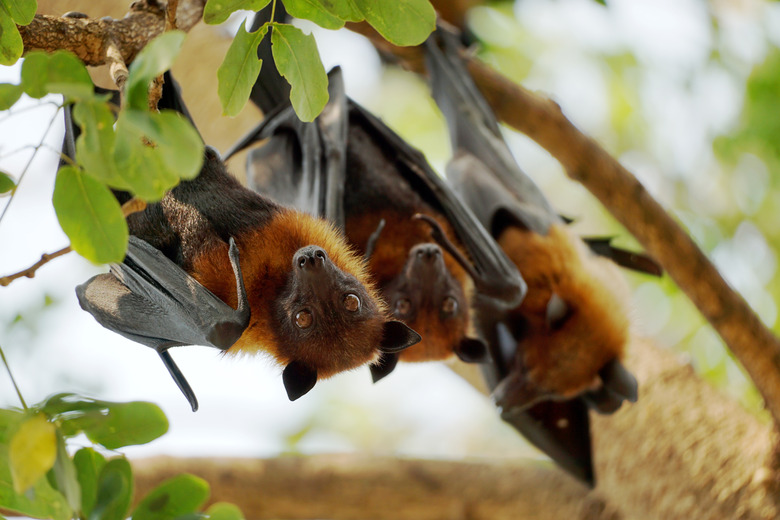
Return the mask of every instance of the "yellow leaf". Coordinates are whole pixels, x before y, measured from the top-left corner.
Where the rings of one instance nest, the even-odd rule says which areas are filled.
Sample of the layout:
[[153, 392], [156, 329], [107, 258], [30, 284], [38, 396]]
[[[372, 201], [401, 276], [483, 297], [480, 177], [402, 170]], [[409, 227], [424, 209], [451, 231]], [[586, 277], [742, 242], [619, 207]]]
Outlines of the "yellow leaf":
[[9, 459], [15, 492], [22, 494], [51, 469], [56, 459], [56, 431], [54, 425], [48, 422], [44, 415], [37, 415], [23, 422], [11, 439], [9, 449]]

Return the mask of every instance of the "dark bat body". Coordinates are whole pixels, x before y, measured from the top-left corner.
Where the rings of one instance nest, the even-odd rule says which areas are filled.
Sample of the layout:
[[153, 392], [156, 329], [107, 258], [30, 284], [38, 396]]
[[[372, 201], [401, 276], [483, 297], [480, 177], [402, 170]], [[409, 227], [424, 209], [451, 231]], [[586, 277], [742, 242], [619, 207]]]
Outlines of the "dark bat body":
[[[352, 253], [344, 238], [327, 222], [282, 206], [246, 188], [228, 174], [216, 151], [207, 148], [199, 177], [176, 185], [162, 200], [127, 218], [132, 237], [129, 259], [108, 274], [96, 276], [77, 289], [82, 306], [107, 327], [158, 350], [195, 410], [197, 404], [191, 391], [166, 352], [169, 347], [188, 344], [206, 344], [228, 352], [266, 352], [284, 367], [283, 380], [289, 396], [293, 400], [308, 392], [319, 379], [378, 360], [380, 353], [395, 353], [419, 340], [419, 336], [400, 322], [387, 318], [387, 311], [369, 280], [361, 258]], [[187, 113], [172, 81], [168, 76], [160, 106]], [[209, 294], [224, 306], [218, 311], [204, 311], [200, 300]], [[193, 329], [180, 325], [194, 312], [204, 314]], [[241, 312], [241, 320], [226, 321], [235, 307]], [[126, 194], [116, 193], [120, 200], [130, 197]], [[171, 286], [184, 288], [174, 293]]]
[[571, 473], [592, 484], [593, 473], [590, 449], [588, 406], [606, 414], [615, 411], [624, 400], [634, 401], [637, 397], [637, 382], [620, 364], [629, 336], [626, 294], [611, 256], [625, 265], [657, 274], [656, 265], [646, 257], [612, 248], [607, 240], [594, 240], [591, 247], [570, 231], [534, 183], [520, 170], [501, 136], [495, 117], [471, 78], [458, 53], [458, 37], [439, 29], [427, 44], [427, 59], [433, 94], [447, 120], [455, 154], [447, 170], [447, 178], [521, 272], [528, 285], [528, 294], [519, 306], [505, 311], [485, 302], [478, 311], [479, 328], [490, 347], [493, 363], [486, 366], [485, 376], [504, 418]]
[[[266, 138], [262, 147], [252, 150], [248, 158], [248, 184], [255, 189], [310, 213], [326, 217], [344, 230], [350, 243], [368, 258], [368, 266], [394, 316], [421, 333], [422, 342], [400, 354], [403, 361], [443, 360], [455, 354], [467, 361], [483, 360], [485, 344], [470, 335], [470, 304], [474, 293], [514, 305], [522, 298], [525, 287], [520, 276], [470, 212], [430, 167], [420, 152], [410, 147], [379, 120], [345, 96], [339, 69], [330, 72], [330, 102], [314, 123], [302, 123], [283, 99], [274, 96], [275, 89], [267, 86], [283, 81], [273, 69], [262, 69], [258, 83], [265, 87], [256, 90], [252, 99], [268, 116], [262, 124], [233, 148], [237, 151]], [[375, 381], [389, 373], [395, 365], [398, 356], [385, 356], [381, 364], [371, 366]], [[267, 64], [271, 54], [261, 45], [259, 52]]]

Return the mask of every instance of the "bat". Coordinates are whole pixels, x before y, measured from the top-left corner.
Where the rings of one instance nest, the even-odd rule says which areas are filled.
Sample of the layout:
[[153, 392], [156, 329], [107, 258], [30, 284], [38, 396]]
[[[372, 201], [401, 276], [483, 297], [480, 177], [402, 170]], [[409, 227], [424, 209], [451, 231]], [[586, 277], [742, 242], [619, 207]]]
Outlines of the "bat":
[[521, 272], [528, 285], [528, 295], [518, 307], [502, 311], [487, 301], [477, 312], [478, 327], [489, 345], [492, 363], [485, 365], [484, 375], [504, 418], [560, 465], [589, 484], [594, 484], [589, 432], [588, 407], [605, 414], [617, 410], [624, 400], [637, 400], [637, 382], [621, 363], [628, 338], [629, 323], [624, 294], [615, 288], [620, 282], [614, 262], [645, 272], [660, 275], [660, 268], [648, 257], [611, 247], [608, 239], [591, 239], [590, 245], [571, 232], [533, 181], [519, 168], [502, 137], [494, 114], [476, 87], [459, 55], [460, 44], [456, 35], [439, 28], [426, 44], [426, 61], [433, 95], [448, 123], [454, 155], [447, 168], [448, 180]]
[[[127, 218], [131, 237], [125, 262], [111, 266], [111, 272], [94, 277], [77, 288], [78, 301], [103, 326], [156, 350], [194, 410], [198, 407], [195, 395], [167, 351], [172, 347], [193, 344], [211, 346], [229, 354], [265, 352], [285, 367], [281, 376], [290, 401], [307, 393], [319, 379], [375, 361], [382, 354], [395, 354], [420, 340], [419, 334], [392, 317], [369, 280], [361, 257], [355, 255], [341, 235], [327, 222], [282, 206], [242, 185], [228, 173], [217, 152], [206, 146], [202, 168], [196, 179], [179, 183], [158, 202]], [[175, 110], [189, 118], [178, 88], [168, 72], [159, 108]], [[78, 129], [67, 119], [66, 150], [74, 144]], [[114, 192], [121, 203], [130, 197], [129, 193]]]
[[[340, 71], [337, 67], [329, 75], [329, 103], [314, 123], [302, 123], [285, 101], [268, 94], [274, 90], [270, 85], [283, 81], [273, 69], [265, 72], [265, 64], [257, 83], [263, 85], [263, 93], [251, 98], [267, 115], [263, 122], [234, 146], [227, 157], [264, 139], [264, 144], [250, 152], [247, 161], [247, 179], [250, 187], [304, 211], [323, 216], [345, 230], [347, 238], [367, 259], [368, 265], [395, 317], [421, 333], [422, 342], [400, 354], [402, 361], [442, 360], [456, 354], [462, 361], [481, 362], [487, 352], [484, 343], [470, 334], [470, 305], [475, 294], [514, 306], [523, 297], [525, 286], [517, 271], [451, 189], [429, 166], [420, 152], [412, 148], [379, 120], [345, 95]], [[399, 356], [389, 355], [370, 368], [376, 382], [392, 371]], [[272, 58], [266, 50], [264, 64]]]

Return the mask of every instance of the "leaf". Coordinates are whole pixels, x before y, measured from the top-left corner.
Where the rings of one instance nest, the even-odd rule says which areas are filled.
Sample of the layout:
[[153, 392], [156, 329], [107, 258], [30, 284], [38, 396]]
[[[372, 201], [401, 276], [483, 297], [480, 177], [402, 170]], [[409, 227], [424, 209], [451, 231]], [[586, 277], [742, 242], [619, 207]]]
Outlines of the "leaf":
[[0, 409], [0, 446], [7, 445], [10, 440], [11, 434], [16, 431], [17, 426], [25, 419], [26, 415], [24, 412], [16, 410], [4, 409]]
[[28, 25], [34, 17], [37, 7], [37, 2], [33, 0], [0, 0], [0, 2], [16, 24], [21, 25]]
[[262, 60], [257, 58], [257, 47], [269, 29], [267, 24], [254, 33], [248, 33], [243, 22], [239, 27], [238, 31], [226, 54], [225, 58], [218, 70], [218, 92], [224, 115], [233, 116], [238, 114], [246, 103], [262, 66]]
[[259, 11], [269, 4], [271, 0], [208, 0], [204, 8], [203, 15], [204, 22], [208, 24], [220, 24], [227, 20], [232, 13], [238, 10], [244, 10]]
[[128, 229], [119, 204], [109, 189], [104, 185], [71, 166], [63, 166], [57, 173], [53, 197], [53, 204], [61, 227], [71, 241], [71, 247], [81, 255], [95, 263], [121, 262], [125, 255], [128, 241]]
[[302, 121], [309, 122], [313, 121], [322, 110], [328, 101], [328, 79], [321, 61], [313, 35], [306, 35], [299, 29], [293, 26], [285, 24], [274, 24], [272, 36], [272, 51], [277, 68], [281, 75], [285, 77], [291, 86], [290, 99], [295, 112]]
[[394, 44], [402, 46], [411, 46], [421, 44], [435, 28], [436, 14], [429, 0], [396, 0], [392, 2], [385, 2], [373, 0], [353, 0], [357, 9], [365, 20], [381, 34], [385, 39]]
[[23, 42], [20, 34], [10, 14], [4, 4], [0, 3], [0, 65], [12, 65], [18, 61], [22, 54], [23, 50]]
[[2, 194], [10, 192], [16, 188], [16, 184], [15, 184], [13, 179], [7, 174], [1, 171], [0, 172], [0, 194]]
[[15, 493], [24, 493], [51, 469], [54, 464], [56, 456], [56, 429], [42, 414], [38, 414], [21, 423], [9, 442], [9, 461]]
[[15, 85], [6, 83], [2, 83], [0, 86], [0, 111], [8, 110], [10, 108], [17, 102], [23, 92], [21, 85]]
[[244, 516], [239, 508], [233, 504], [222, 502], [218, 502], [209, 507], [206, 512], [210, 520], [244, 520]]
[[338, 29], [344, 26], [346, 19], [341, 17], [334, 9], [335, 5], [332, 1], [310, 0], [284, 0], [284, 6], [289, 14], [294, 17], [309, 20], [324, 28], [333, 30]]
[[76, 159], [86, 173], [96, 180], [110, 185], [119, 189], [130, 189], [129, 185], [123, 179], [116, 167], [114, 159], [115, 142], [116, 138], [113, 126], [114, 122], [114, 116], [107, 103], [97, 100], [87, 100], [75, 104], [72, 111], [73, 118], [82, 130], [76, 141]]
[[19, 494], [14, 491], [12, 481], [7, 445], [1, 445], [0, 450], [0, 502], [4, 511], [11, 511], [26, 516], [36, 518], [52, 518], [56, 520], [69, 520], [72, 516], [72, 512], [62, 494], [52, 488], [47, 479], [43, 478], [39, 479], [26, 494]]
[[132, 470], [127, 460], [123, 458], [116, 458], [107, 462], [100, 472], [96, 502], [88, 518], [90, 520], [125, 520], [130, 504], [133, 491]]
[[178, 30], [165, 32], [148, 43], [134, 60], [128, 71], [128, 77], [125, 89], [128, 108], [144, 109], [148, 108], [148, 88], [151, 81], [157, 76], [170, 69], [182, 46], [186, 33]]
[[98, 487], [98, 480], [101, 472], [106, 463], [106, 459], [92, 448], [83, 448], [76, 452], [73, 458], [73, 462], [75, 467], [81, 491], [81, 510], [84, 517], [89, 517], [96, 503]]
[[166, 433], [169, 425], [167, 419], [162, 411], [156, 404], [146, 402], [109, 403], [103, 402], [105, 408], [86, 412], [68, 419], [69, 427], [77, 428], [83, 431], [90, 440], [109, 449], [116, 449], [121, 447], [148, 443]]
[[57, 456], [53, 468], [54, 477], [56, 484], [56, 489], [64, 495], [71, 509], [75, 511], [81, 510], [81, 491], [74, 462], [69, 456], [67, 450], [64, 439], [61, 433], [57, 431]]
[[94, 97], [93, 85], [84, 64], [70, 52], [62, 50], [50, 54], [40, 51], [35, 51], [26, 55], [22, 67], [21, 84], [26, 94], [34, 98], [40, 98], [49, 93], [60, 93], [70, 98], [77, 99], [89, 99]]
[[147, 494], [141, 501], [132, 514], [133, 520], [164, 520], [177, 517], [196, 512], [205, 502], [209, 495], [209, 484], [204, 480], [191, 474], [182, 474], [165, 481]]
[[159, 154], [167, 170], [179, 178], [191, 179], [197, 176], [202, 166], [204, 146], [200, 135], [187, 118], [174, 110], [165, 110], [159, 113], [137, 110], [127, 110], [124, 114], [124, 123], [128, 126], [133, 128], [138, 135], [142, 135], [156, 145], [153, 152]]

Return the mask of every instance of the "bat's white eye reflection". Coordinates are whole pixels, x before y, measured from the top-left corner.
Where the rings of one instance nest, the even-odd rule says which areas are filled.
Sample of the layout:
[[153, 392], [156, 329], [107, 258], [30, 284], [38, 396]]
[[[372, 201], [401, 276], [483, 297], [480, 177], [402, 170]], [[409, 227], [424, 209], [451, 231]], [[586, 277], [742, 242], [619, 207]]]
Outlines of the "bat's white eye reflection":
[[456, 299], [450, 296], [449, 296], [444, 299], [442, 303], [441, 310], [444, 314], [449, 315], [454, 315], [458, 310], [458, 303]]
[[307, 310], [303, 310], [298, 312], [295, 316], [295, 323], [299, 328], [304, 329], [308, 328], [312, 325], [313, 321], [313, 317], [311, 312]]
[[394, 312], [399, 315], [403, 316], [407, 315], [411, 309], [411, 304], [410, 300], [403, 298], [405, 299], [400, 299], [396, 302]]
[[344, 296], [343, 303], [347, 311], [351, 312], [355, 312], [359, 310], [361, 305], [360, 300], [358, 296], [352, 293], [349, 293]]

